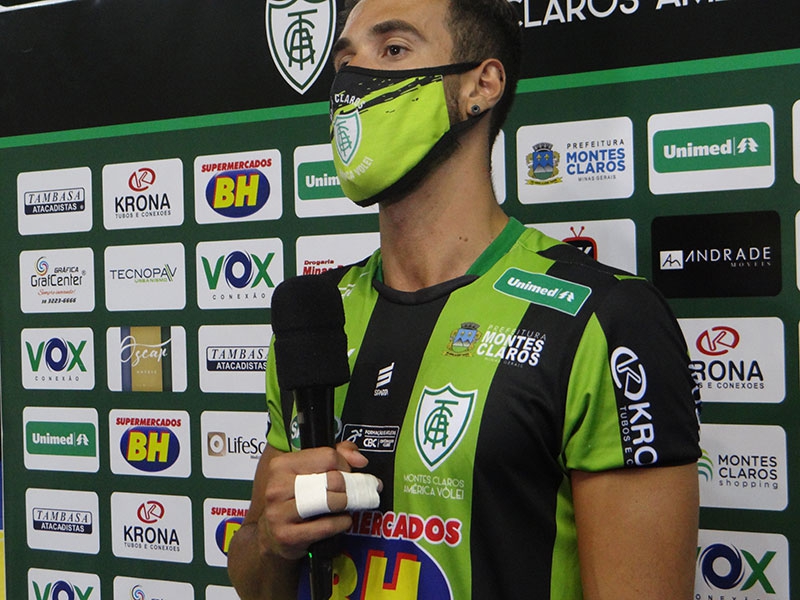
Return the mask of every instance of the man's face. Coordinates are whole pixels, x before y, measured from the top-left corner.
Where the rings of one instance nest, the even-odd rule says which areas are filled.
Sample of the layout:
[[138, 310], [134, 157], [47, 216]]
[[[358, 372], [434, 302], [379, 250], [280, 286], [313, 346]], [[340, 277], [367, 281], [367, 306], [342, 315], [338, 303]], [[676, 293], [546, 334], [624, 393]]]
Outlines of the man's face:
[[385, 70], [414, 69], [450, 64], [452, 55], [452, 37], [446, 25], [448, 0], [361, 0], [350, 13], [341, 35], [334, 48], [334, 65], [337, 70], [346, 64], [364, 68]]

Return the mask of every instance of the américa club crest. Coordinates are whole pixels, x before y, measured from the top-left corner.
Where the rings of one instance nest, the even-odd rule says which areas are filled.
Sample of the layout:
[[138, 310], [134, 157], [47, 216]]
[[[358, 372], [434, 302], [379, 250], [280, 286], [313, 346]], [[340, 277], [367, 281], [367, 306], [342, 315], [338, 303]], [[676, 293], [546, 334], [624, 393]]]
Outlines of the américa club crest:
[[304, 94], [318, 78], [328, 59], [335, 34], [335, 25], [336, 9], [334, 0], [267, 0], [266, 9], [266, 31], [272, 59], [285, 81], [300, 94]]

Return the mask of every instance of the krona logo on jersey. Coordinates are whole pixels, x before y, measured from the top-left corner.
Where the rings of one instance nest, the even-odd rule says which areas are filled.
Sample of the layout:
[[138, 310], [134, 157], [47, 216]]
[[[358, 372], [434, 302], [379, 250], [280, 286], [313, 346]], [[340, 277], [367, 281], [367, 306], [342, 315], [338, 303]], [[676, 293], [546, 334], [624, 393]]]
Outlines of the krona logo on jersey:
[[180, 455], [180, 444], [177, 434], [169, 428], [158, 426], [136, 426], [126, 430], [120, 438], [120, 449], [126, 462], [136, 469], [145, 472], [158, 472], [163, 471], [174, 465]]
[[[206, 200], [212, 210], [221, 215], [232, 218], [242, 218], [247, 217], [259, 211], [268, 202], [271, 187], [268, 179], [264, 173], [255, 168], [249, 168], [222, 172], [210, 178], [205, 191]], [[264, 159], [264, 166], [269, 167], [272, 163], [271, 159]]]

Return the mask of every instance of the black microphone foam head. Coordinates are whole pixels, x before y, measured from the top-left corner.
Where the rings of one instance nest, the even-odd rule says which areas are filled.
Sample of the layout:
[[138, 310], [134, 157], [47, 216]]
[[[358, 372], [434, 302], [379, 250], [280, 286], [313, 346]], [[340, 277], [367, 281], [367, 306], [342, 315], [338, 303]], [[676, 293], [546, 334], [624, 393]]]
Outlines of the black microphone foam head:
[[279, 385], [283, 390], [292, 390], [312, 386], [336, 386], [346, 383], [350, 377], [347, 348], [347, 339], [344, 329], [345, 320], [341, 294], [335, 283], [328, 277], [317, 275], [306, 275], [287, 279], [277, 286], [272, 297], [272, 324], [274, 335], [273, 348]]

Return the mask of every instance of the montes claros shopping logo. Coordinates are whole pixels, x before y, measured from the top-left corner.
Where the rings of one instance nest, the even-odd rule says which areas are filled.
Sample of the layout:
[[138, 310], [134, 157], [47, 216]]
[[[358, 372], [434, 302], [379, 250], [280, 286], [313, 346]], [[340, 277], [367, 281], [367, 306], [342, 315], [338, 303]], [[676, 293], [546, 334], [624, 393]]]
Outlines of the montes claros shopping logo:
[[203, 309], [269, 308], [274, 289], [283, 279], [284, 274], [283, 257], [283, 242], [277, 238], [270, 239], [252, 239], [198, 243], [196, 255], [197, 297], [198, 306]]
[[680, 319], [679, 323], [689, 346], [691, 359], [690, 368], [704, 402], [779, 403], [785, 399], [785, 374], [784, 328], [782, 320], [775, 317], [754, 317], [750, 318], [704, 319]]
[[100, 600], [100, 590], [101, 586], [99, 577], [93, 574], [50, 570], [46, 569], [30, 568], [28, 572], [28, 600]]
[[648, 133], [650, 141], [650, 189], [655, 194], [666, 194], [770, 187], [775, 180], [774, 157], [774, 118], [772, 108], [769, 104], [654, 115], [648, 120]]
[[194, 162], [195, 218], [199, 224], [267, 220], [280, 218], [282, 211], [281, 162], [279, 150], [258, 150], [228, 154], [197, 157]]
[[790, 598], [789, 581], [789, 541], [781, 534], [704, 530], [700, 529], [698, 539], [696, 566], [695, 593], [697, 598], [713, 598], [717, 600], [782, 600]]
[[143, 162], [106, 165], [103, 169], [103, 201], [104, 227], [109, 230], [154, 227], [177, 226], [183, 223], [184, 211], [183, 163], [179, 158]]
[[335, 32], [336, 5], [333, 0], [268, 0], [266, 4], [266, 33], [272, 59], [285, 81], [300, 94], [304, 94], [314, 83], [326, 65], [331, 49]]
[[772, 296], [777, 295], [782, 290], [780, 218], [776, 211], [659, 217], [652, 221], [652, 262], [654, 283], [664, 295], [670, 298]]
[[71, 328], [53, 329], [23, 329], [21, 333], [22, 357], [22, 381], [24, 389], [70, 389], [89, 390], [94, 388], [95, 380], [94, 353], [94, 336], [91, 328]]

